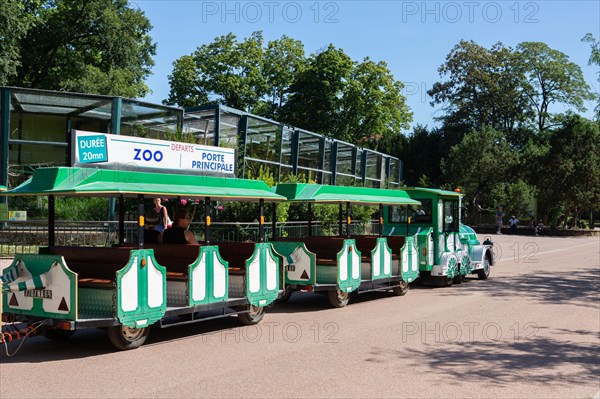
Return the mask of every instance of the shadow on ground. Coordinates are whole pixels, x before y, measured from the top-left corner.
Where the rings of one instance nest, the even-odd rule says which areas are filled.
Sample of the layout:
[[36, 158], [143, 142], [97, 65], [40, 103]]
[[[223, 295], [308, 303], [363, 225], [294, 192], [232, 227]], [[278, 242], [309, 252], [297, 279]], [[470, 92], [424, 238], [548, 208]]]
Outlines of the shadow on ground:
[[596, 308], [599, 306], [600, 278], [600, 269], [581, 269], [568, 272], [556, 272], [541, 274], [527, 274], [511, 277], [503, 277], [497, 280], [492, 276], [487, 281], [479, 281], [469, 278], [463, 284], [447, 288], [433, 288], [437, 290], [444, 290], [444, 295], [455, 295], [454, 290], [459, 290], [466, 295], [484, 292], [493, 297], [511, 299], [517, 297], [527, 297], [544, 303], [555, 304], [564, 304]]
[[372, 348], [368, 357], [364, 361], [370, 363], [379, 363], [392, 362], [398, 359], [410, 359], [412, 367], [417, 369], [425, 366], [434, 372], [448, 377], [439, 384], [459, 384], [466, 379], [484, 382], [486, 385], [507, 386], [520, 381], [564, 385], [599, 383], [600, 363], [598, 340], [598, 332], [564, 330], [573, 338], [573, 334], [579, 334], [582, 340], [589, 341], [591, 337], [594, 342], [575, 342], [544, 337], [535, 337], [529, 340], [510, 342], [503, 341], [481, 342], [460, 342], [426, 345], [425, 349], [410, 348], [393, 351], [377, 347]]

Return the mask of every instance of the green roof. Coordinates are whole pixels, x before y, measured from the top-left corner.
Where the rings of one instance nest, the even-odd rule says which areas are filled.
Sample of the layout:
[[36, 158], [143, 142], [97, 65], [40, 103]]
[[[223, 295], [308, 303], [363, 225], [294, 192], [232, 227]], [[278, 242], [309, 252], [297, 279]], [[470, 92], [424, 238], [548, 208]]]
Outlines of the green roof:
[[408, 192], [425, 192], [441, 196], [451, 196], [456, 197], [465, 196], [462, 193], [453, 191], [438, 189], [432, 188], [416, 187], [413, 187], [409, 188], [404, 188], [402, 189]]
[[275, 194], [265, 182], [256, 180], [249, 180], [208, 176], [195, 176], [175, 174], [140, 172], [85, 168], [53, 167], [49, 168], [38, 168], [34, 173], [33, 177], [14, 189], [3, 193], [3, 195], [49, 195], [72, 196], [114, 196], [122, 194], [128, 196], [134, 196], [140, 194], [154, 196], [197, 198], [209, 197], [215, 200], [252, 200], [263, 199], [269, 201], [282, 201], [286, 198]]
[[276, 186], [275, 192], [286, 197], [289, 201], [319, 202], [340, 203], [344, 203], [348, 202], [356, 204], [371, 205], [385, 204], [390, 205], [419, 205], [421, 202], [411, 199], [403, 190], [395, 190], [360, 187], [336, 186], [313, 184], [283, 183]]

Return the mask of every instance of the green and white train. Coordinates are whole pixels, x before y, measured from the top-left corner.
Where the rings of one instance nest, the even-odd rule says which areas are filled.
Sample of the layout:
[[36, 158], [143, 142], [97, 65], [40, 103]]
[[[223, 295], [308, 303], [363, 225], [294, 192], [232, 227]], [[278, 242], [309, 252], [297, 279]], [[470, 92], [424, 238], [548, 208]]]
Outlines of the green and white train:
[[[144, 344], [151, 326], [165, 327], [234, 315], [244, 324], [260, 323], [266, 308], [277, 299], [287, 300], [293, 292], [314, 292], [326, 294], [332, 307], [345, 307], [351, 292], [390, 291], [397, 295], [406, 295], [410, 284], [419, 278], [426, 283], [446, 286], [460, 282], [470, 273], [486, 280], [495, 261], [490, 242], [481, 245], [472, 229], [460, 224], [460, 194], [448, 191], [420, 188], [400, 190], [285, 183], [272, 189], [260, 181], [165, 173], [141, 172], [72, 167], [38, 168], [31, 179], [2, 195], [15, 196], [48, 196], [48, 245], [35, 254], [16, 255], [12, 263], [2, 274], [2, 320], [38, 326], [41, 333], [51, 339], [65, 339], [81, 328], [106, 328], [111, 342], [120, 350], [132, 349]], [[204, 237], [211, 237], [211, 201], [255, 201], [259, 232], [257, 242], [202, 242], [198, 245], [144, 244], [144, 199], [148, 197], [200, 199], [204, 204]], [[119, 244], [108, 248], [55, 246], [55, 198], [60, 196], [99, 196], [115, 198], [119, 206]], [[283, 201], [307, 203], [309, 232], [312, 221], [312, 203], [340, 204], [340, 236], [331, 237], [271, 237], [265, 238], [264, 214], [265, 202], [277, 203]], [[356, 205], [379, 206], [379, 220], [374, 235], [350, 235], [351, 207]], [[137, 241], [133, 243], [124, 241], [124, 204], [126, 198], [136, 198], [138, 206]]]

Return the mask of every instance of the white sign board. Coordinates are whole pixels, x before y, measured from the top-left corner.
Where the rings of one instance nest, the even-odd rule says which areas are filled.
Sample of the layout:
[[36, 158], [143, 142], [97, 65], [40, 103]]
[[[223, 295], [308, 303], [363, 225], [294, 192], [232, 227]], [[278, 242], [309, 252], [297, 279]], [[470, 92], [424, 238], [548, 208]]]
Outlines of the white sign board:
[[135, 168], [167, 172], [178, 173], [235, 177], [235, 150], [230, 148], [215, 147], [188, 143], [183, 143], [136, 137], [72, 130], [71, 165], [77, 167], [90, 167], [112, 169], [120, 169], [126, 164], [128, 169]]

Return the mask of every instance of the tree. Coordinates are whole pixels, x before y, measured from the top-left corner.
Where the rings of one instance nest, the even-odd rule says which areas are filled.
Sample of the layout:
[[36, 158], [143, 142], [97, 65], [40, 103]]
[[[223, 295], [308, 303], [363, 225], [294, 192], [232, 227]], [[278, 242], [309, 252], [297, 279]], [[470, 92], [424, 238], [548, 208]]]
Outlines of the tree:
[[600, 202], [600, 129], [598, 124], [577, 115], [573, 115], [562, 122], [561, 127], [552, 132], [549, 138], [550, 149], [543, 161], [542, 179], [537, 182], [540, 187], [540, 199], [542, 210], [547, 214], [551, 214], [554, 208], [558, 208], [564, 212], [563, 221], [565, 225], [569, 215], [574, 215], [574, 220], [578, 219], [581, 212], [585, 210], [595, 210]]
[[456, 186], [463, 187], [467, 197], [465, 203], [470, 204], [470, 214], [473, 219], [483, 204], [487, 207], [495, 205], [498, 200], [492, 196], [492, 190], [497, 184], [508, 180], [508, 172], [517, 162], [517, 156], [510, 150], [510, 146], [503, 133], [485, 125], [479, 130], [473, 130], [465, 135], [460, 143], [452, 147], [447, 157], [441, 161], [441, 169], [446, 180]]
[[548, 109], [553, 103], [557, 103], [571, 106], [580, 111], [585, 111], [584, 100], [593, 98], [589, 88], [584, 79], [580, 67], [574, 63], [569, 61], [569, 57], [560, 51], [552, 49], [544, 43], [538, 42], [522, 42], [517, 47], [517, 54], [526, 79], [523, 90], [529, 100], [530, 106], [536, 111], [536, 122], [539, 132], [543, 132], [548, 126], [552, 115]]
[[290, 98], [283, 108], [284, 121], [288, 123], [338, 139], [361, 144], [373, 149], [379, 149], [380, 141], [387, 137], [394, 137], [403, 129], [408, 128], [408, 124], [412, 119], [412, 114], [401, 91], [404, 84], [395, 80], [384, 62], [375, 62], [367, 58], [361, 63], [354, 62], [342, 50], [331, 45], [326, 49], [311, 56], [306, 67], [296, 78], [290, 89]]
[[208, 94], [201, 81], [196, 68], [196, 63], [193, 56], [187, 55], [176, 60], [173, 64], [174, 68], [172, 74], [168, 76], [170, 87], [170, 91], [168, 99], [163, 101], [163, 103], [170, 104], [176, 104], [182, 107], [192, 107], [208, 103], [209, 101]]
[[17, 68], [17, 74], [9, 80], [9, 84], [28, 87], [55, 90], [73, 91], [134, 97], [146, 95], [149, 90], [143, 80], [149, 75], [153, 62], [152, 57], [155, 53], [155, 46], [151, 41], [149, 33], [151, 26], [143, 12], [130, 7], [126, 0], [91, 0], [87, 1], [63, 0], [38, 1], [39, 7], [29, 10], [35, 17], [36, 22], [19, 41], [19, 52], [20, 64]]
[[0, 8], [0, 85], [6, 85], [9, 80], [15, 76], [17, 72], [17, 68], [20, 64], [20, 41], [26, 34], [28, 30], [34, 21], [34, 16], [27, 12], [28, 8], [33, 8], [35, 5], [25, 1], [13, 0], [5, 0]]
[[[597, 71], [598, 77], [598, 81], [600, 84], [600, 41], [596, 40], [591, 33], [587, 33], [582, 40], [584, 42], [590, 43], [591, 48], [591, 52], [590, 57], [588, 61], [588, 65], [595, 65], [599, 67], [599, 70]], [[597, 104], [595, 108], [596, 118], [600, 122], [600, 93], [595, 93]]]
[[460, 41], [446, 57], [446, 62], [438, 68], [440, 77], [449, 76], [445, 82], [436, 82], [428, 92], [432, 99], [431, 105], [442, 104], [445, 115], [439, 118], [447, 126], [452, 126], [467, 131], [471, 129], [480, 129], [484, 124], [503, 131], [510, 132], [515, 129], [529, 117], [527, 100], [520, 91], [524, 77], [520, 71], [518, 61], [512, 50], [498, 43], [487, 49], [471, 41]]
[[264, 63], [263, 74], [266, 80], [268, 88], [268, 98], [265, 102], [266, 109], [258, 113], [274, 119], [279, 119], [283, 105], [287, 102], [289, 89], [295, 78], [299, 74], [304, 70], [306, 63], [303, 43], [284, 35], [279, 39], [269, 42], [264, 54]]
[[338, 138], [345, 137], [346, 133], [345, 129], [346, 125], [342, 118], [341, 112], [343, 108], [343, 94], [346, 90], [353, 68], [353, 61], [342, 50], [330, 45], [327, 49], [311, 56], [306, 67], [296, 78], [290, 89], [290, 98], [283, 108], [284, 121], [288, 123], [308, 130]]
[[404, 86], [401, 82], [395, 81], [385, 62], [376, 63], [367, 58], [363, 62], [354, 66], [346, 90], [343, 94], [342, 115], [347, 131], [343, 139], [376, 150], [380, 149], [379, 144], [384, 137], [394, 137], [403, 129], [409, 129], [409, 123], [412, 119], [412, 113], [406, 103], [406, 99], [401, 93]]
[[236, 36], [231, 33], [216, 38], [212, 43], [200, 46], [191, 56], [184, 56], [174, 62], [174, 71], [169, 77], [171, 89], [166, 103], [189, 107], [203, 104], [209, 98], [217, 102], [236, 108], [250, 111], [259, 106], [262, 99], [268, 92], [268, 83], [263, 73], [264, 59], [263, 40], [262, 33], [257, 31], [243, 41], [238, 43]]

